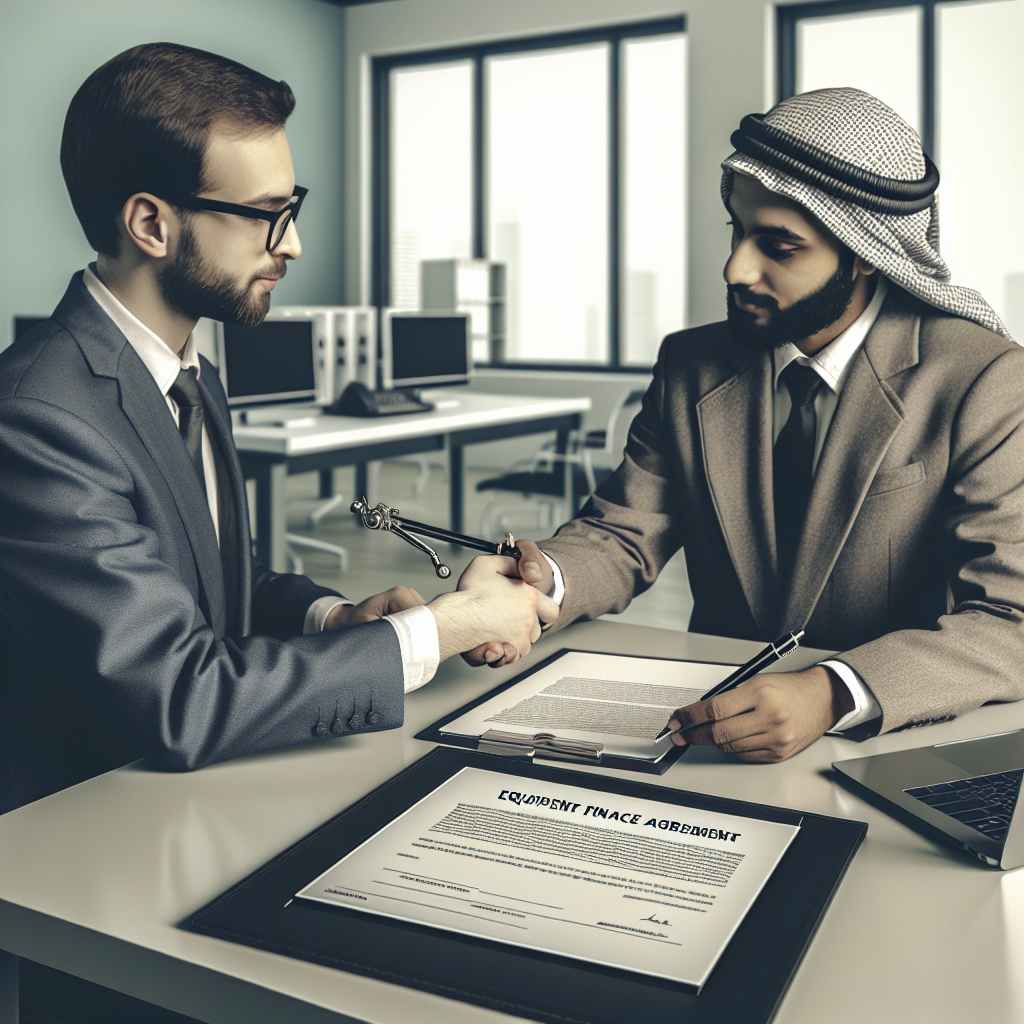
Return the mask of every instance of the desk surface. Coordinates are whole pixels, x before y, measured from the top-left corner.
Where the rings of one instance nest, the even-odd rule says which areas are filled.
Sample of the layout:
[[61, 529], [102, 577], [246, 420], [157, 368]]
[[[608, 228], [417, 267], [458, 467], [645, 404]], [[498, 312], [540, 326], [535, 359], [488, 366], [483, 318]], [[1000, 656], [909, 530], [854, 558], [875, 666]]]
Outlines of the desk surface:
[[[464, 1024], [515, 1019], [458, 1002], [181, 930], [174, 925], [305, 834], [430, 750], [431, 745], [411, 738], [420, 728], [562, 646], [702, 660], [745, 660], [760, 645], [603, 622], [577, 625], [537, 645], [527, 662], [498, 671], [470, 669], [456, 658], [443, 665], [434, 683], [409, 696], [403, 730], [317, 744], [216, 765], [192, 774], [158, 774], [131, 765], [0, 817], [0, 947], [217, 1024], [318, 1024], [354, 1020], [380, 1024]], [[651, 785], [687, 789], [864, 820], [870, 829], [775, 1018], [777, 1024], [1004, 1022], [1024, 1021], [1024, 870], [1001, 874], [930, 843], [829, 781], [823, 773], [833, 760], [1019, 728], [1021, 705], [992, 705], [955, 721], [856, 744], [827, 736], [780, 766], [741, 765], [712, 749], [693, 750]]]
[[436, 408], [429, 412], [369, 418], [331, 416], [318, 416], [315, 423], [301, 427], [287, 427], [259, 425], [240, 425], [232, 428], [236, 447], [243, 451], [258, 451], [289, 456], [347, 447], [357, 447], [371, 443], [449, 433], [588, 411], [591, 405], [590, 398], [551, 398], [474, 393], [459, 389], [423, 391], [424, 400], [436, 402]]

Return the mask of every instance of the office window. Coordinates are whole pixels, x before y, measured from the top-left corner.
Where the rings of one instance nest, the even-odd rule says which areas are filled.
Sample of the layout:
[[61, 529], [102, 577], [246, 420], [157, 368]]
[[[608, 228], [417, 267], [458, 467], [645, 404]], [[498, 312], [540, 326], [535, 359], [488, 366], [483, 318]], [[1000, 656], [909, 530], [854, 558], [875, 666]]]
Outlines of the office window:
[[797, 54], [798, 58], [796, 92], [855, 84], [878, 97], [894, 109], [917, 130], [921, 130], [921, 33], [922, 11], [917, 5], [883, 10], [801, 19], [798, 24]]
[[471, 193], [472, 163], [472, 64], [466, 60], [459, 63], [395, 69], [391, 84], [392, 106], [390, 147], [392, 160], [392, 182], [391, 205], [393, 228], [390, 241], [392, 276], [391, 304], [403, 309], [418, 309], [420, 305], [419, 260], [433, 258], [470, 256], [472, 226], [470, 209], [464, 198]]
[[685, 20], [679, 17], [662, 21], [432, 52], [377, 58], [374, 62], [374, 302], [412, 308], [419, 302], [418, 262], [431, 257], [475, 256], [507, 264], [504, 360], [511, 363], [605, 367], [651, 366], [662, 336], [685, 325]]
[[608, 44], [486, 59], [488, 202], [489, 257], [505, 262], [508, 268], [507, 351], [510, 358], [535, 362], [555, 357], [565, 360], [607, 361], [608, 347], [607, 312], [608, 244]]
[[1024, 342], [1024, 211], [1024, 198], [1014, 182], [1024, 157], [1024, 63], [1024, 5], [1018, 0], [929, 0], [917, 3], [875, 2], [795, 4], [777, 7], [779, 96], [817, 88], [843, 85], [866, 89], [890, 104], [919, 131], [924, 145], [940, 167], [940, 245], [955, 283], [979, 289], [1019, 342]]
[[1013, 337], [1024, 344], [1024, 204], [1020, 184], [1024, 158], [1024, 4], [1016, 0], [1002, 0], [996, 3], [943, 4], [938, 9], [937, 149], [942, 181], [940, 188], [942, 249], [957, 281], [976, 287], [997, 310]]
[[686, 35], [678, 34], [627, 40], [622, 47], [623, 96], [622, 127], [624, 146], [622, 228], [623, 278], [621, 284], [622, 362], [644, 366], [653, 365], [661, 338], [685, 325], [685, 240], [686, 136], [682, 128], [686, 122]]

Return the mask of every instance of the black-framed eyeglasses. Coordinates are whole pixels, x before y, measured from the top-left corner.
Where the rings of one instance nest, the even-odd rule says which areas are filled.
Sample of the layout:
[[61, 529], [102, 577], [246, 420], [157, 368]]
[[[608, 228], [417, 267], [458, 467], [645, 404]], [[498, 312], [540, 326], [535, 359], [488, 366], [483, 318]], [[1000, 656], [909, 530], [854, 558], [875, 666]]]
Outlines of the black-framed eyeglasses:
[[266, 246], [267, 252], [272, 252], [281, 244], [290, 223], [297, 220], [303, 201], [309, 190], [296, 185], [288, 205], [279, 210], [269, 211], [245, 205], [224, 202], [192, 196], [172, 201], [176, 205], [186, 209], [197, 210], [205, 210], [267, 221], [269, 225]]

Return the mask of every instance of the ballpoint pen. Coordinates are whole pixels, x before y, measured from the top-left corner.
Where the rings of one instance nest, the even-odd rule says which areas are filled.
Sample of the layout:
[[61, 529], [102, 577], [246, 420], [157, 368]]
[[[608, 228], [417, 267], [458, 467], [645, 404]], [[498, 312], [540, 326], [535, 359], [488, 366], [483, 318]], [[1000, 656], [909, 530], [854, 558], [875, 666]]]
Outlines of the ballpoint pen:
[[380, 503], [372, 509], [364, 496], [351, 504], [351, 511], [359, 516], [363, 526], [369, 529], [391, 532], [425, 553], [431, 558], [437, 577], [447, 579], [451, 574], [451, 569], [441, 561], [435, 550], [412, 534], [416, 534], [477, 550], [490, 554], [505, 555], [518, 559], [522, 556], [511, 533], [507, 533], [503, 541], [493, 542], [454, 532], [400, 516], [400, 510]]
[[[707, 700], [735, 688], [778, 660], [785, 657], [799, 646], [799, 639], [805, 634], [802, 630], [798, 632], [791, 632], [771, 643], [745, 664], [741, 666], [726, 678], [702, 695], [701, 700]], [[671, 730], [667, 725], [656, 738], [656, 742], [679, 730]]]

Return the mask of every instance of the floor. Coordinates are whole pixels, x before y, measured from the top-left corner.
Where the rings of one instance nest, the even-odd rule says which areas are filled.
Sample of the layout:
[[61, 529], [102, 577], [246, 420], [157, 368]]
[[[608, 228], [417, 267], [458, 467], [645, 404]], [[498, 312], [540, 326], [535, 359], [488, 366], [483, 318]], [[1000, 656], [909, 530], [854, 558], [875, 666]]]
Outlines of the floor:
[[[340, 573], [336, 557], [306, 549], [297, 549], [305, 574], [357, 601], [402, 583], [415, 589], [427, 600], [451, 589], [475, 552], [439, 544], [438, 555], [452, 570], [451, 580], [438, 580], [428, 557], [393, 535], [365, 530], [347, 508], [353, 497], [354, 471], [348, 467], [335, 470], [335, 488], [346, 500], [311, 532], [305, 517], [319, 504], [316, 474], [305, 474], [289, 477], [289, 531], [343, 546], [348, 553], [348, 570]], [[441, 467], [402, 461], [382, 462], [371, 476], [371, 503], [382, 501], [423, 522], [446, 526], [448, 522], [447, 480]], [[682, 553], [670, 561], [653, 586], [633, 601], [623, 614], [606, 616], [611, 620], [685, 631], [693, 607]], [[510, 510], [505, 526], [519, 536], [540, 540], [551, 535], [561, 520], [560, 514], [550, 526], [532, 505], [527, 505], [519, 494], [503, 495], [500, 508]], [[491, 493], [476, 493], [476, 483], [501, 471], [469, 469], [466, 474], [466, 532], [479, 536], [481, 515], [491, 500]]]

